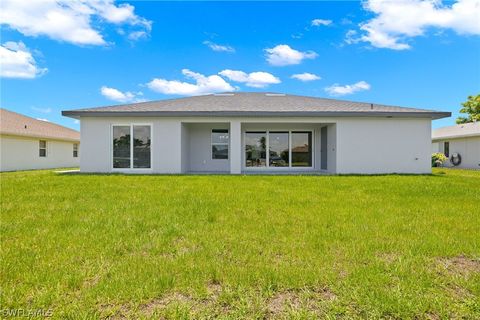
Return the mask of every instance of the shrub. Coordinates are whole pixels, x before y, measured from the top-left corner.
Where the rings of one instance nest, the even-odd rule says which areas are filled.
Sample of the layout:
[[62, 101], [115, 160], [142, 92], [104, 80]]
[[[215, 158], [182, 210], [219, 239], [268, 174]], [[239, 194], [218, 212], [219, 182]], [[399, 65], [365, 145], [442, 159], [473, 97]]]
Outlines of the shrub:
[[444, 162], [448, 160], [448, 158], [442, 153], [437, 152], [432, 154], [432, 167], [440, 167]]

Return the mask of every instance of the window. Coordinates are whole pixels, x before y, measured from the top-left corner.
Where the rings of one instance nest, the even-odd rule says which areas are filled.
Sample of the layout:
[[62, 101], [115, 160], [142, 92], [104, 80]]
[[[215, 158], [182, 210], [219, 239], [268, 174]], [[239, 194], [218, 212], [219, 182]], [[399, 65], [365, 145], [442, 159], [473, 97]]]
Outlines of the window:
[[113, 147], [112, 158], [113, 168], [151, 168], [151, 125], [114, 125], [112, 129], [113, 143]]
[[313, 167], [312, 138], [312, 131], [262, 131], [260, 132], [245, 132], [245, 167], [287, 167]]
[[449, 155], [449, 142], [444, 142], [444, 154], [448, 159]]
[[227, 129], [213, 129], [211, 135], [212, 155], [212, 159], [228, 159], [229, 139], [229, 134]]
[[73, 157], [76, 157], [74, 158], [78, 157], [78, 144], [73, 144]]
[[46, 157], [47, 153], [47, 142], [44, 140], [40, 140], [39, 143], [39, 157]]

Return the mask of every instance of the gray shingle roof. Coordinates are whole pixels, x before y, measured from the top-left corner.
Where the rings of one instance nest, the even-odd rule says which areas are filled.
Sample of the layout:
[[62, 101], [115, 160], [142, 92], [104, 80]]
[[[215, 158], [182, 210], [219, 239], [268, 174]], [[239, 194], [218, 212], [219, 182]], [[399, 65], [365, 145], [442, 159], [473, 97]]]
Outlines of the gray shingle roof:
[[480, 136], [480, 121], [475, 123], [468, 123], [451, 126], [444, 127], [436, 129], [432, 131], [432, 139], [435, 140], [450, 138], [456, 138], [476, 136]]
[[368, 103], [311, 97], [284, 94], [240, 92], [242, 93], [232, 93], [214, 94], [190, 97], [102, 107], [62, 111], [63, 115], [72, 117], [91, 116], [391, 116], [424, 117], [436, 119], [450, 116], [451, 112], [445, 112]]
[[0, 109], [0, 133], [6, 135], [23, 136], [41, 138], [45, 138], [70, 141], [80, 141], [80, 134], [78, 131], [53, 123], [39, 120], [14, 112], [4, 109]]

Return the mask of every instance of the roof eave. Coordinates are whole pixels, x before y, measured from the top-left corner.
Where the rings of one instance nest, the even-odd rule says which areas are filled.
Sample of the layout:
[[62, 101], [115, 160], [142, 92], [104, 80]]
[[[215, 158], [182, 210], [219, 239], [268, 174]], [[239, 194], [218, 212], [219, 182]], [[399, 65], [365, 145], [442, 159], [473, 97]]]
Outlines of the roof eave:
[[465, 138], [476, 137], [480, 137], [480, 133], [471, 133], [469, 134], [454, 134], [450, 135], [438, 136], [432, 137], [432, 141], [436, 141], [448, 139], [456, 139]]
[[53, 136], [37, 134], [24, 134], [16, 132], [0, 131], [0, 135], [19, 137], [28, 138], [43, 139], [60, 141], [73, 142], [80, 142], [80, 138], [76, 139], [77, 138], [72, 138]]
[[322, 111], [314, 112], [310, 111], [302, 112], [283, 112], [245, 111], [92, 111], [69, 110], [62, 111], [62, 115], [77, 119], [80, 117], [147, 117], [153, 116], [164, 117], [199, 117], [203, 116], [214, 117], [238, 117], [243, 116], [247, 117], [251, 116], [260, 117], [308, 117], [312, 116], [321, 117], [400, 117], [431, 118], [432, 120], [444, 118], [452, 116], [450, 112], [440, 112], [434, 111], [430, 112], [395, 112], [373, 111], [362, 112], [348, 111]]

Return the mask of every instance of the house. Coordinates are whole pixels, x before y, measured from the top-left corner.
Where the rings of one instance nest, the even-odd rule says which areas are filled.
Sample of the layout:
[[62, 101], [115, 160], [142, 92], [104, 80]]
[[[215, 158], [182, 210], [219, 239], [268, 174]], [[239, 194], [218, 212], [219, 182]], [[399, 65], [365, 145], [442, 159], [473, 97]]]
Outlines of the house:
[[82, 172], [190, 173], [287, 173], [334, 173], [343, 174], [354, 173], [365, 174], [388, 173], [431, 173], [431, 120], [450, 116], [450, 112], [444, 112], [284, 94], [243, 92], [216, 94], [113, 106], [63, 111], [63, 115], [81, 120], [82, 155], [80, 161], [80, 167]]
[[79, 167], [80, 137], [79, 132], [56, 124], [31, 118], [5, 109], [0, 109], [0, 171], [8, 171], [38, 169], [56, 168], [65, 167]]
[[444, 127], [432, 131], [432, 151], [444, 153], [449, 159], [443, 166], [452, 167], [475, 169], [480, 169], [480, 122], [474, 122]]

